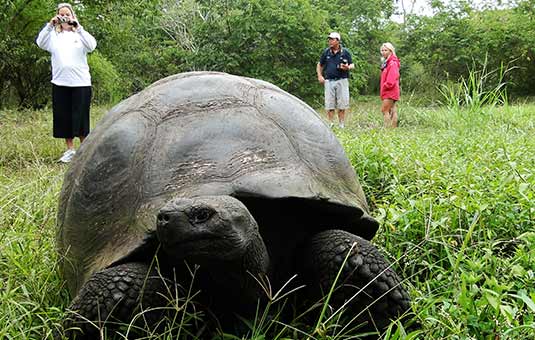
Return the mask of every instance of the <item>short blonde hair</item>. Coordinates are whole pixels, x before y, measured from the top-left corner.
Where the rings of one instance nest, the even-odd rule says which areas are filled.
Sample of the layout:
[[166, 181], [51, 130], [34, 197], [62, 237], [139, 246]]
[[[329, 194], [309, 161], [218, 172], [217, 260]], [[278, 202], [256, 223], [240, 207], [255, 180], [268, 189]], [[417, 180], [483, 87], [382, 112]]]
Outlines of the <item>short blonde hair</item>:
[[65, 7], [69, 9], [73, 18], [76, 18], [76, 15], [72, 6], [68, 3], [61, 3], [57, 5], [57, 8], [56, 13], [59, 13], [59, 11], [61, 8], [65, 8]]
[[[72, 6], [68, 3], [60, 3], [57, 5], [56, 14], [59, 14], [59, 10], [63, 8], [68, 8], [71, 13], [72, 18], [76, 20], [76, 15]], [[61, 24], [56, 26], [56, 31], [59, 32], [62, 30]]]
[[381, 49], [384, 47], [392, 52], [392, 54], [396, 55], [395, 51], [395, 47], [389, 42], [386, 42], [382, 44]]

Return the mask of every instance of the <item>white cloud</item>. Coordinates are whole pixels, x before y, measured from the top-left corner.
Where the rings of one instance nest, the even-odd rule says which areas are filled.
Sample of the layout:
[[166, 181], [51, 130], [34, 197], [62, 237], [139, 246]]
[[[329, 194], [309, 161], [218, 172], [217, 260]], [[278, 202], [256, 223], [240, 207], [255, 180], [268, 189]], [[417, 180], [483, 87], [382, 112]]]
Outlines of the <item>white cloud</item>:
[[[431, 0], [396, 0], [396, 14], [392, 16], [392, 20], [399, 22], [403, 22], [403, 13], [408, 14], [423, 15], [430, 16], [434, 14], [430, 4]], [[481, 10], [487, 8], [504, 8], [511, 7], [515, 0], [464, 0], [470, 3], [477, 9]], [[463, 0], [443, 0], [444, 5], [461, 2]]]

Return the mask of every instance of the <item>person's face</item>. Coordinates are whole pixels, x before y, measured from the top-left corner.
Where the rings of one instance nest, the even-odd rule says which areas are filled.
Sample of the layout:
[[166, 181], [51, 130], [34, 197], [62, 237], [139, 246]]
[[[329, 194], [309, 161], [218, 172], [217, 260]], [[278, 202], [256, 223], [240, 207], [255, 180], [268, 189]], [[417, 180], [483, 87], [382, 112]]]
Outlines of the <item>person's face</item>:
[[337, 48], [339, 45], [339, 40], [335, 38], [328, 38], [329, 47], [333, 48]]
[[[74, 19], [70, 10], [68, 7], [63, 7], [58, 10], [58, 16], [62, 17], [66, 17], [70, 20], [67, 21], [70, 21]], [[71, 27], [67, 24], [69, 23], [62, 23], [62, 27], [65, 28]]]
[[391, 54], [391, 51], [385, 47], [383, 45], [380, 50], [381, 54], [384, 58], [388, 58]]

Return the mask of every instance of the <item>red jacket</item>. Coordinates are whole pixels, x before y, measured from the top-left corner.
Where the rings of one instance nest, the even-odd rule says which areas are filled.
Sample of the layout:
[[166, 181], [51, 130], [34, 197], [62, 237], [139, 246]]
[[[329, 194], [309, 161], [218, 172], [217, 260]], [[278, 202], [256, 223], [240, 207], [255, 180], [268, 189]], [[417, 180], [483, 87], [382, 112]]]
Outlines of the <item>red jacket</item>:
[[400, 62], [398, 58], [392, 54], [386, 61], [386, 66], [382, 69], [380, 85], [380, 95], [381, 99], [388, 99], [399, 100], [400, 95], [399, 80], [399, 76]]

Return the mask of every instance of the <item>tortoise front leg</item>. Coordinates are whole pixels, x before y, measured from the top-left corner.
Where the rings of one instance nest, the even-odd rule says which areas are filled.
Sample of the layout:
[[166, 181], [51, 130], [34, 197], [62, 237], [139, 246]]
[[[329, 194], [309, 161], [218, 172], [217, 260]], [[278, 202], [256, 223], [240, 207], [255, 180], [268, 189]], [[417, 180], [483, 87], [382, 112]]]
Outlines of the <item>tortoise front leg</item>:
[[[308, 277], [308, 285], [314, 298], [318, 298], [327, 294], [331, 288], [339, 271], [343, 267], [341, 274], [337, 282], [337, 288], [328, 304], [336, 309], [351, 299], [346, 308], [344, 314], [351, 317], [361, 314], [355, 321], [368, 323], [366, 328], [381, 331], [392, 321], [408, 310], [410, 306], [409, 296], [400, 283], [399, 278], [376, 248], [368, 241], [360, 237], [341, 230], [328, 230], [315, 235], [311, 240], [303, 254], [303, 260], [305, 264], [304, 274]], [[351, 253], [345, 263], [343, 262], [351, 248]]]
[[[151, 270], [149, 275], [149, 265], [144, 263], [125, 263], [98, 272], [92, 275], [82, 287], [78, 294], [73, 300], [64, 323], [65, 334], [71, 339], [99, 339], [99, 334], [103, 334], [105, 330], [110, 331], [118, 328], [122, 325], [129, 325], [136, 313], [140, 312], [140, 307], [144, 310], [151, 307], [163, 307], [168, 303], [162, 293], [165, 292], [165, 283], [157, 274], [155, 270]], [[155, 324], [162, 315], [161, 309], [144, 314], [140, 319], [150, 325]]]

